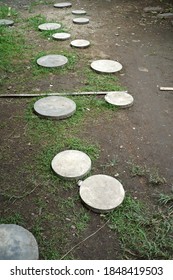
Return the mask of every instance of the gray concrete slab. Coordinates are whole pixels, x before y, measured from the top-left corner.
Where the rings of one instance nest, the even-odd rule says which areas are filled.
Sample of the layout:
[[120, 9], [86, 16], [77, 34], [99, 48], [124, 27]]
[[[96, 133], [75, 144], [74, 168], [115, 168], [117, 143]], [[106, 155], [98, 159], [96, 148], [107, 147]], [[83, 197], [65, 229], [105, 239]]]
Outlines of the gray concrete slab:
[[35, 102], [34, 106], [34, 110], [39, 116], [47, 118], [59, 119], [63, 119], [67, 118], [71, 116], [75, 113], [76, 109], [76, 105], [74, 101], [68, 98], [60, 96], [50, 96], [48, 97], [42, 98]]
[[13, 224], [0, 224], [0, 260], [38, 260], [39, 256], [39, 252], [37, 242], [32, 234], [32, 233], [20, 226]]
[[68, 60], [65, 56], [61, 55], [56, 55], [52, 54], [54, 55], [48, 55], [41, 57], [37, 60], [37, 64], [41, 66], [49, 68], [56, 67], [60, 67], [65, 65], [68, 61]]
[[82, 24], [80, 25], [84, 24], [88, 24], [89, 23], [89, 19], [87, 18], [79, 17], [81, 18], [75, 18], [73, 19], [73, 23], [78, 24]]
[[163, 19], [173, 19], [173, 13], [161, 13], [163, 14], [158, 14], [157, 17]]
[[159, 6], [151, 7], [150, 5], [149, 7], [145, 7], [143, 10], [145, 11], [143, 12], [150, 13], [158, 13], [163, 11], [163, 8]]
[[60, 41], [65, 40], [66, 40], [70, 38], [71, 36], [69, 33], [61, 32], [57, 33], [56, 33], [52, 35], [53, 38], [57, 40], [62, 40]]
[[72, 47], [81, 48], [86, 48], [90, 46], [90, 42], [87, 40], [81, 39], [77, 39], [72, 41], [70, 42], [72, 43], [70, 43]]
[[15, 23], [14, 22], [13, 20], [5, 19], [0, 19], [0, 26], [11, 26]]
[[54, 157], [51, 164], [52, 165], [52, 169], [54, 170], [56, 174], [63, 178], [71, 180], [74, 179], [79, 179], [84, 177], [91, 169], [91, 160], [88, 155], [80, 151], [76, 150], [67, 150], [61, 152]]
[[86, 11], [84, 10], [74, 10], [73, 9], [72, 14], [77, 15], [85, 15], [86, 13]]
[[57, 8], [67, 8], [72, 6], [72, 3], [70, 2], [60, 2], [62, 3], [58, 3], [54, 4], [54, 7]]
[[115, 105], [122, 108], [127, 108], [132, 106], [134, 102], [134, 98], [131, 96], [133, 95], [131, 95], [126, 92], [121, 92], [123, 91], [119, 92], [118, 91], [116, 92], [112, 92], [108, 93], [105, 97], [105, 100], [109, 103], [113, 105]]
[[97, 174], [99, 175], [94, 175], [89, 177], [85, 180], [79, 183], [80, 187], [79, 194], [82, 200], [87, 207], [95, 212], [100, 213], [108, 212], [114, 209], [118, 206], [123, 202], [125, 196], [125, 192], [123, 187], [121, 183], [116, 179], [110, 176], [101, 174]]
[[44, 31], [52, 30], [56, 30], [61, 28], [61, 24], [55, 23], [43, 23], [45, 24], [40, 24], [38, 27], [39, 30]]
[[113, 60], [103, 59], [101, 60], [97, 60], [92, 62], [91, 64], [91, 68], [96, 71], [98, 72], [105, 73], [114, 73], [120, 71], [122, 69], [122, 65], [118, 62]]

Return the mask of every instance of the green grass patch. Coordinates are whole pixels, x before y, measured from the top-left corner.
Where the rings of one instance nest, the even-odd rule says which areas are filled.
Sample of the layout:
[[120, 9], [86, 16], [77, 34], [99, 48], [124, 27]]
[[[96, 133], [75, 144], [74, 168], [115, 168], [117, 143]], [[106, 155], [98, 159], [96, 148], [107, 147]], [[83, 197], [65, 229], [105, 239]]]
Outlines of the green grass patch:
[[124, 89], [119, 85], [117, 77], [111, 74], [99, 74], [90, 69], [84, 69], [83, 73], [84, 75], [85, 85], [82, 89], [81, 91], [119, 91]]
[[27, 45], [26, 44], [25, 38], [23, 32], [15, 29], [2, 26], [0, 28], [0, 62], [1, 60], [0, 69], [0, 84], [3, 85], [9, 77], [9, 74], [13, 74], [14, 72], [14, 76], [18, 74], [23, 74], [25, 67], [28, 63], [28, 56], [30, 52], [31, 47]]
[[1, 217], [0, 220], [0, 224], [12, 224], [23, 225], [24, 221], [22, 216], [20, 215], [22, 214], [15, 212], [17, 213], [14, 213], [10, 215], [5, 217]]
[[112, 212], [105, 217], [110, 220], [109, 227], [113, 230], [118, 231], [119, 235], [124, 251], [124, 255], [130, 254], [130, 258], [139, 259], [172, 259], [173, 255], [173, 245], [172, 241], [173, 227], [173, 213], [171, 214], [165, 209], [164, 213], [158, 211], [153, 214], [149, 213], [145, 205], [138, 201], [128, 196], [127, 196], [124, 201], [122, 205]]
[[46, 23], [46, 17], [43, 15], [39, 14], [32, 17], [30, 17], [27, 19], [28, 25], [29, 27], [37, 31], [38, 31], [38, 26], [41, 24]]
[[83, 126], [83, 124], [88, 117], [92, 118], [97, 116], [104, 111], [108, 113], [117, 108], [108, 104], [102, 99], [96, 97], [90, 96], [74, 96], [68, 98], [72, 99], [76, 104], [76, 110], [75, 114], [71, 117], [67, 119], [59, 121], [41, 118], [35, 114], [33, 110], [34, 104], [39, 98], [34, 98], [30, 103], [28, 107], [25, 112], [25, 119], [27, 123], [27, 130], [30, 136], [34, 142], [38, 143], [42, 142], [44, 146], [45, 145], [50, 144], [50, 138], [52, 144], [56, 143], [57, 146], [58, 139], [66, 139], [65, 141], [66, 143], [68, 137], [75, 137]]
[[23, 36], [22, 33], [16, 32], [16, 30], [4, 27], [0, 27], [0, 58], [1, 62], [0, 69], [5, 71], [10, 72], [14, 71], [15, 67], [15, 64], [20, 62], [15, 61], [18, 60], [20, 61], [21, 58], [23, 58], [25, 47], [25, 41]]
[[7, 6], [8, 5], [3, 5], [1, 6], [0, 7], [0, 18], [8, 18], [9, 16], [9, 20], [11, 18], [15, 19], [18, 14], [16, 10], [12, 8]]
[[78, 206], [78, 203], [80, 203], [80, 200], [78, 195], [74, 197], [70, 197], [61, 200], [61, 207], [62, 215], [64, 215], [64, 220], [66, 217], [67, 223], [68, 221], [67, 226], [68, 229], [72, 228], [76, 233], [77, 234], [79, 234], [87, 228], [88, 224], [90, 221], [90, 216], [86, 209]]

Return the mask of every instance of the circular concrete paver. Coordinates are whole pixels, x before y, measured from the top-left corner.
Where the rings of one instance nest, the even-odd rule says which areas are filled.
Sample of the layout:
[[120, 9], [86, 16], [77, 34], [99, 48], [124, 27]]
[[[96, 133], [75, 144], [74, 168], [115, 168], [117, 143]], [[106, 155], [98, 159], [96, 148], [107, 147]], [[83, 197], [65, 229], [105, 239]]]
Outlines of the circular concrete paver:
[[52, 169], [55, 171], [57, 175], [66, 179], [79, 179], [85, 176], [91, 169], [91, 160], [88, 155], [80, 151], [76, 150], [68, 150], [61, 152], [54, 157], [51, 164], [52, 165]]
[[66, 40], [70, 38], [72, 36], [68, 33], [62, 32], [58, 33], [56, 33], [52, 35], [53, 38], [57, 40]]
[[43, 31], [52, 30], [56, 30], [61, 28], [61, 24], [55, 23], [43, 23], [45, 24], [40, 24], [38, 27], [39, 30]]
[[60, 67], [65, 65], [68, 61], [68, 60], [65, 56], [61, 55], [47, 55], [42, 57], [41, 57], [37, 60], [37, 64], [41, 66], [50, 68], [53, 67]]
[[46, 97], [42, 98], [35, 102], [34, 107], [34, 111], [39, 115], [46, 118], [63, 119], [67, 118], [71, 116], [75, 113], [76, 109], [76, 105], [74, 101], [68, 98], [60, 96], [48, 96], [50, 97]]
[[105, 96], [105, 100], [109, 103], [113, 105], [119, 106], [119, 107], [123, 108], [127, 108], [133, 105], [134, 101], [134, 99], [131, 95], [126, 92], [111, 92], [106, 95]]
[[14, 22], [13, 20], [4, 19], [0, 19], [0, 26], [11, 26], [15, 23]]
[[87, 18], [74, 18], [73, 21], [73, 23], [78, 24], [88, 24], [89, 23], [89, 19]]
[[85, 180], [81, 182], [80, 183], [80, 187], [79, 194], [82, 200], [87, 207], [95, 212], [99, 213], [106, 212], [113, 210], [123, 202], [125, 196], [125, 192], [123, 187], [121, 183], [116, 179], [112, 177], [107, 175], [100, 174], [98, 175], [94, 175], [89, 177]]
[[74, 10], [73, 9], [72, 14], [77, 15], [85, 15], [86, 13], [86, 11], [84, 10]]
[[71, 46], [78, 48], [86, 48], [90, 46], [90, 42], [87, 40], [79, 39], [75, 39], [77, 40], [73, 40], [70, 44], [71, 44]]
[[39, 254], [37, 242], [32, 234], [32, 233], [20, 226], [13, 224], [0, 224], [0, 260], [38, 260], [39, 256]]
[[114, 73], [120, 71], [122, 69], [122, 65], [118, 62], [113, 60], [102, 59], [104, 60], [97, 60], [92, 62], [91, 64], [91, 68], [96, 71], [98, 72], [105, 73]]
[[54, 4], [54, 7], [57, 8], [67, 8], [72, 6], [72, 3], [68, 2], [60, 2], [62, 3], [58, 3]]

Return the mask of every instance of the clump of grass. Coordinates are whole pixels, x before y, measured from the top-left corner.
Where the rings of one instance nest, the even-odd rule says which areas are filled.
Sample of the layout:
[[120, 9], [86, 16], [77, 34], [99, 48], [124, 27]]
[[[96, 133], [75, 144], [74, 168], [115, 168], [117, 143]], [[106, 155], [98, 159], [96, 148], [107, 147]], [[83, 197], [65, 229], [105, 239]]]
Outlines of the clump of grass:
[[32, 17], [29, 17], [27, 20], [29, 27], [30, 27], [35, 30], [38, 31], [38, 26], [41, 24], [46, 23], [46, 17], [43, 15], [39, 14]]
[[162, 176], [159, 174], [159, 170], [156, 167], [148, 168], [146, 166], [138, 165], [133, 162], [129, 162], [130, 166], [131, 175], [134, 176], [142, 176], [146, 177], [149, 183], [153, 185], [157, 185], [166, 183], [166, 179]]
[[169, 215], [164, 214], [160, 212], [155, 213], [151, 215], [143, 204], [129, 196], [127, 196], [124, 201], [123, 204], [114, 211], [110, 213], [106, 216], [109, 220], [109, 225], [112, 230], [118, 231], [122, 246], [124, 250], [124, 254], [129, 251], [132, 257], [138, 259], [172, 259], [173, 255], [173, 245], [172, 241], [173, 225], [173, 217]]
[[114, 168], [118, 163], [119, 162], [118, 157], [116, 157], [114, 156], [113, 158], [108, 160], [109, 161], [103, 164], [101, 164], [102, 169], [103, 167], [103, 172], [106, 172], [106, 169], [109, 168]]
[[146, 172], [146, 168], [142, 166], [133, 164], [131, 166], [131, 175], [134, 176], [145, 176]]
[[149, 170], [148, 171], [149, 179], [149, 183], [154, 184], [152, 185], [157, 185], [166, 183], [166, 179], [162, 176], [161, 177], [157, 168], [153, 168]]
[[163, 205], [168, 205], [169, 207], [169, 209], [173, 209], [173, 194], [165, 194], [161, 193], [160, 195], [159, 193], [159, 203]]
[[25, 223], [24, 222], [23, 218], [20, 213], [16, 213], [18, 212], [14, 213], [10, 215], [5, 217], [1, 217], [0, 220], [0, 224], [16, 224], [20, 225]]

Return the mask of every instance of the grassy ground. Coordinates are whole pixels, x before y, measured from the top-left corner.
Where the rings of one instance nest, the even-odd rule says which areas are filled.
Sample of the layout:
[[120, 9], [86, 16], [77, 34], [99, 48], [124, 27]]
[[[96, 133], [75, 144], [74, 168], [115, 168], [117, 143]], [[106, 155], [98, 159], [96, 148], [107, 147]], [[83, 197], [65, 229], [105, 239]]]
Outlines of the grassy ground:
[[[94, 215], [83, 207], [78, 196], [77, 181], [66, 181], [59, 178], [52, 171], [50, 165], [52, 158], [59, 152], [66, 149], [77, 149], [86, 153], [91, 157], [93, 166], [92, 174], [102, 151], [99, 142], [94, 142], [88, 137], [81, 137], [81, 130], [84, 131], [88, 121], [99, 122], [99, 118], [112, 119], [116, 117], [117, 108], [107, 104], [104, 100], [97, 97], [85, 97], [72, 97], [76, 103], [77, 110], [73, 117], [59, 122], [39, 118], [33, 112], [33, 105], [37, 97], [28, 102], [27, 107], [18, 118], [24, 127], [24, 142], [34, 149], [32, 161], [24, 163], [22, 167], [18, 169], [18, 177], [22, 174], [23, 170], [27, 171], [29, 179], [29, 190], [26, 189], [23, 193], [15, 186], [7, 187], [4, 179], [0, 195], [5, 201], [6, 208], [0, 219], [0, 223], [16, 223], [30, 229], [39, 243], [40, 258], [47, 259], [60, 259], [69, 250], [70, 244], [83, 239], [83, 234], [88, 227]], [[45, 16], [41, 15], [32, 16], [23, 20], [16, 11], [12, 10], [10, 17], [21, 23], [22, 28], [14, 28], [0, 27], [0, 58], [1, 62], [0, 69], [1, 78], [0, 83], [2, 87], [8, 85], [10, 76], [12, 80], [27, 86], [28, 77], [34, 79], [40, 80], [52, 75], [63, 75], [76, 72], [82, 80], [82, 84], [78, 91], [110, 91], [122, 89], [116, 77], [111, 75], [98, 75], [84, 65], [78, 73], [76, 63], [86, 58], [74, 50], [66, 50], [59, 47], [57, 52], [66, 55], [69, 60], [68, 65], [60, 70], [41, 69], [36, 63], [36, 59], [48, 52], [39, 52], [37, 47], [28, 43], [26, 29], [34, 30], [36, 38], [42, 41], [50, 37], [50, 32], [40, 33], [37, 29], [38, 24], [46, 22]], [[161, 193], [157, 198], [156, 209], [151, 213], [144, 201], [137, 200], [128, 194], [120, 207], [111, 213], [98, 216], [101, 224], [106, 223], [105, 227], [118, 234], [122, 251], [122, 258], [137, 259], [171, 259], [173, 255], [172, 235], [173, 231], [173, 223], [172, 194]], [[149, 185], [153, 187], [165, 183], [165, 179], [160, 175], [157, 169], [152, 169], [133, 163], [129, 164], [131, 176], [142, 177], [146, 178]], [[7, 16], [9, 9], [5, 6], [0, 6], [0, 13], [1, 17]], [[104, 169], [116, 166], [116, 159], [104, 164]], [[72, 259], [76, 257], [72, 250], [65, 258]], [[36, 1], [29, 8], [31, 12], [35, 5], [39, 5], [42, 1]], [[51, 39], [49, 53], [56, 48]], [[2, 158], [7, 158], [8, 149], [4, 149]], [[29, 208], [29, 215], [23, 208]]]

